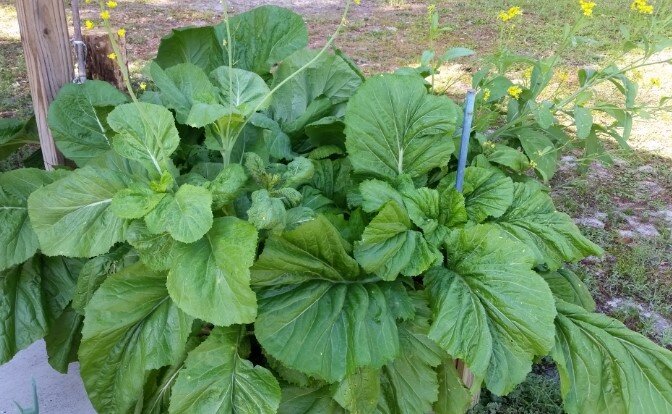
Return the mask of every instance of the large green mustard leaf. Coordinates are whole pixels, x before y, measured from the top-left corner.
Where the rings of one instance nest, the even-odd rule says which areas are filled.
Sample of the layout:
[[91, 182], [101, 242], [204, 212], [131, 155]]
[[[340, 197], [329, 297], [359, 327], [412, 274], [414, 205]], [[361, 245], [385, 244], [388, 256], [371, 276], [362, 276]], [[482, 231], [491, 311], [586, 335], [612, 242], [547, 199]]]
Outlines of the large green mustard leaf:
[[73, 257], [92, 257], [106, 252], [116, 243], [123, 239], [127, 221], [114, 215], [110, 209], [111, 202], [115, 194], [137, 180], [147, 180], [143, 172], [131, 163], [113, 154], [108, 153], [91, 162], [86, 166], [76, 170], [65, 177], [32, 193], [28, 200], [28, 211], [33, 228], [39, 239], [41, 251], [48, 255], [61, 255]]
[[30, 194], [40, 188], [53, 182], [67, 175], [65, 171], [48, 172], [36, 169], [19, 169], [0, 174], [0, 221], [2, 225], [0, 229], [0, 270], [22, 263], [34, 255], [39, 247], [39, 242], [30, 222], [27, 203]]
[[15, 153], [15, 151], [28, 144], [39, 144], [39, 136], [35, 119], [34, 117], [27, 121], [14, 118], [0, 118], [0, 160], [3, 160]]
[[183, 63], [191, 63], [201, 68], [206, 71], [210, 71], [222, 65], [224, 62], [222, 55], [221, 47], [216, 37], [214, 27], [210, 26], [203, 27], [190, 27], [174, 29], [171, 34], [161, 39], [157, 55], [154, 61], [164, 69]]
[[438, 379], [434, 367], [440, 365], [445, 354], [438, 345], [427, 337], [430, 325], [431, 311], [422, 292], [413, 296], [415, 311], [415, 317], [411, 320], [405, 321], [399, 325], [400, 347], [400, 353], [398, 358], [384, 366], [382, 372], [382, 393], [388, 409], [380, 411], [398, 414], [424, 414], [432, 411], [432, 404], [438, 399]]
[[[464, 195], [466, 211], [469, 219], [478, 223], [481, 223], [489, 217], [499, 217], [503, 215], [512, 204], [514, 195], [514, 188], [513, 181], [495, 168], [467, 167], [465, 170], [465, 174], [462, 194]], [[456, 173], [452, 173], [445, 177], [441, 182], [438, 188], [440, 192], [444, 193], [454, 189], [456, 180]]]
[[394, 280], [400, 273], [405, 276], [417, 276], [442, 259], [440, 252], [426, 241], [421, 233], [412, 229], [411, 221], [406, 210], [394, 201], [389, 201], [380, 211], [368, 225], [362, 235], [362, 239], [355, 244], [354, 254], [356, 259], [366, 271], [374, 274], [385, 280]]
[[255, 325], [255, 335], [266, 352], [290, 368], [333, 382], [341, 380], [361, 366], [380, 367], [397, 356], [399, 345], [394, 309], [388, 304], [404, 299], [385, 295], [405, 295], [405, 290], [390, 290], [387, 283], [361, 275], [357, 262], [348, 255], [346, 242], [326, 218], [320, 216], [280, 235], [272, 235], [267, 241], [263, 252], [252, 270], [253, 283], [258, 286], [259, 313]]
[[511, 237], [522, 242], [531, 250], [535, 257], [537, 265], [546, 264], [550, 270], [557, 270], [566, 262], [574, 262], [591, 255], [602, 255], [602, 249], [583, 236], [571, 218], [567, 214], [556, 211], [550, 196], [541, 189], [540, 185], [534, 182], [515, 183], [514, 190], [513, 202], [504, 215], [497, 219], [497, 224]]
[[[200, 67], [207, 72], [228, 64], [228, 48], [231, 48], [234, 67], [251, 71], [266, 77], [273, 66], [294, 52], [308, 46], [307, 29], [302, 17], [289, 10], [274, 6], [262, 6], [246, 12], [238, 14], [230, 18], [228, 24], [228, 32], [226, 21], [213, 27], [187, 28], [173, 30], [172, 34], [162, 39], [157, 56], [156, 61], [161, 67], [166, 68], [182, 63], [191, 63]], [[232, 38], [229, 42], [229, 32]]]
[[[235, 67], [254, 72], [263, 76], [267, 75], [274, 65], [284, 60], [293, 53], [308, 46], [308, 37], [307, 28], [301, 16], [288, 9], [275, 6], [268, 5], [255, 8], [247, 12], [235, 15], [229, 21], [229, 30], [231, 34], [231, 47]], [[226, 23], [224, 22], [214, 27], [220, 44], [224, 46], [223, 55], [225, 59], [223, 65], [228, 65], [228, 40]]]
[[390, 180], [404, 173], [412, 177], [421, 176], [433, 168], [447, 164], [454, 150], [452, 138], [457, 116], [457, 106], [446, 97], [432, 96], [427, 91], [421, 78], [391, 74], [368, 79], [349, 102], [345, 119], [346, 146], [355, 171]]
[[435, 317], [428, 336], [438, 343], [453, 357], [463, 359], [478, 378], [484, 378], [489, 390], [499, 395], [506, 394], [524, 380], [536, 355], [546, 355], [553, 345], [553, 320], [555, 316], [554, 300], [549, 287], [541, 277], [532, 270], [533, 258], [522, 244], [510, 241], [497, 227], [483, 225], [455, 231], [445, 240], [447, 263], [445, 267], [435, 267], [426, 274], [425, 279]]
[[596, 308], [596, 304], [584, 282], [573, 272], [567, 269], [560, 269], [556, 271], [538, 272], [548, 284], [555, 297], [569, 303], [581, 306], [590, 312], [594, 312]]
[[212, 195], [206, 188], [185, 184], [179, 187], [175, 194], [167, 194], [156, 207], [145, 218], [145, 222], [149, 231], [156, 234], [167, 232], [176, 240], [185, 243], [192, 243], [198, 240], [212, 227], [213, 215], [211, 208], [212, 202]]
[[290, 386], [282, 388], [282, 400], [277, 414], [345, 414], [348, 412], [338, 404], [332, 397], [328, 386], [316, 387], [299, 387]]
[[175, 110], [177, 122], [185, 124], [195, 102], [210, 104], [216, 103], [215, 89], [207, 75], [200, 67], [190, 63], [183, 63], [176, 65], [164, 70], [156, 63], [150, 64], [150, 73], [156, 85], [161, 91], [161, 101], [168, 108]]
[[149, 371], [175, 363], [181, 355], [191, 328], [192, 318], [182, 312], [170, 298], [166, 286], [166, 273], [151, 270], [138, 262], [107, 278], [96, 292], [85, 309], [86, 314], [79, 353], [82, 377], [89, 397], [94, 407], [100, 412], [113, 413], [126, 413], [142, 394], [142, 389]]
[[282, 127], [284, 131], [291, 135], [302, 132], [306, 126], [327, 116], [340, 115], [337, 110], [337, 105], [348, 100], [361, 84], [361, 80], [342, 58], [335, 55], [323, 55], [298, 75], [294, 76], [295, 72], [315, 57], [318, 52], [309, 50], [302, 50], [294, 54], [282, 62], [275, 74], [272, 86], [282, 85], [274, 94], [271, 101], [270, 111], [274, 118]]
[[571, 414], [588, 414], [609, 413], [628, 414], [672, 412], [672, 352], [662, 348], [641, 335], [628, 329], [621, 322], [600, 314], [592, 313], [579, 306], [559, 300], [557, 304], [558, 315], [556, 319], [556, 343], [551, 353], [558, 367], [565, 410]]
[[[83, 316], [85, 307], [89, 303], [95, 292], [109, 275], [114, 274], [137, 261], [137, 253], [132, 251], [128, 245], [119, 245], [107, 253], [90, 259], [85, 262], [80, 270], [71, 306], [74, 310]], [[157, 251], [156, 254], [161, 252]]]
[[175, 261], [169, 272], [167, 285], [171, 297], [181, 309], [191, 315], [220, 326], [236, 324], [252, 323], [256, 316], [256, 297], [250, 286], [250, 274], [249, 269], [255, 260], [257, 244], [257, 230], [252, 224], [234, 217], [215, 218], [213, 226], [201, 240], [190, 244], [181, 244], [176, 248]]
[[48, 332], [50, 325], [60, 317], [72, 297], [74, 290], [80, 263], [76, 260], [57, 257], [53, 258], [46, 258], [42, 256], [36, 256], [22, 264], [0, 272], [0, 333], [0, 364], [7, 362], [18, 352], [44, 336]]
[[146, 103], [132, 103], [118, 106], [108, 115], [108, 122], [110, 126], [117, 134], [113, 137], [112, 146], [117, 153], [126, 158], [140, 162], [150, 171], [157, 171], [159, 175], [171, 165], [170, 156], [177, 148], [179, 144], [179, 137], [172, 114], [168, 109], [162, 106]]
[[68, 373], [69, 363], [77, 361], [77, 354], [81, 338], [81, 331], [83, 324], [83, 316], [75, 311], [71, 306], [67, 306], [60, 316], [49, 324], [49, 331], [45, 337], [45, 341], [49, 364], [57, 371], [63, 373]]
[[[466, 412], [472, 404], [472, 395], [469, 389], [465, 387], [455, 365], [455, 361], [450, 358], [445, 358], [437, 370], [439, 385], [438, 399], [434, 405], [433, 409], [435, 414], [462, 414]], [[480, 384], [476, 383], [476, 387], [480, 389]]]
[[219, 99], [221, 103], [234, 107], [241, 113], [246, 116], [250, 116], [256, 110], [265, 110], [271, 101], [267, 98], [271, 91], [262, 78], [256, 73], [241, 69], [224, 66], [213, 71], [211, 75], [219, 89]]
[[143, 263], [153, 270], [168, 270], [172, 265], [175, 254], [175, 247], [177, 243], [169, 233], [163, 232], [156, 234], [149, 231], [144, 221], [140, 220], [135, 220], [130, 224], [125, 233], [127, 241], [135, 250]]
[[254, 365], [239, 354], [246, 341], [246, 331], [244, 326], [216, 327], [207, 339], [189, 354], [185, 362], [185, 368], [180, 371], [172, 391], [169, 413], [220, 414], [262, 414], [275, 413], [279, 407], [281, 396], [280, 386], [270, 371], [263, 367]]
[[80, 166], [85, 165], [88, 161], [105, 152], [111, 148], [111, 139], [112, 133], [106, 119], [108, 114], [115, 106], [123, 104], [128, 100], [126, 96], [109, 83], [97, 80], [89, 80], [82, 84], [66, 84], [59, 92], [55, 100], [50, 106], [48, 116], [49, 127], [53, 134], [56, 145], [66, 158], [73, 160]]
[[347, 409], [350, 414], [364, 414], [373, 412], [378, 402], [380, 395], [380, 370], [367, 367], [360, 367], [353, 373], [345, 377], [345, 379], [338, 384], [334, 393], [333, 398], [343, 407]]

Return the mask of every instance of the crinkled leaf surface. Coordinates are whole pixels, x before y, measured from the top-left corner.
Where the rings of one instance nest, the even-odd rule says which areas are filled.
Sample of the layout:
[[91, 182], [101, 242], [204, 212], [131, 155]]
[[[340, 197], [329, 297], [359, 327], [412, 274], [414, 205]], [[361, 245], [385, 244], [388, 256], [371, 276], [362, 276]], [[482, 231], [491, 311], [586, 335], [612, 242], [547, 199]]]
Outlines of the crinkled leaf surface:
[[[84, 263], [77, 278], [77, 283], [72, 302], [72, 308], [82, 315], [84, 315], [84, 310], [95, 292], [107, 277], [136, 262], [138, 256], [126, 245], [120, 245], [107, 253], [88, 260]], [[161, 252], [153, 252], [156, 254]]]
[[21, 265], [10, 268], [0, 272], [0, 340], [0, 364], [7, 362], [18, 352], [44, 336], [47, 332], [50, 324], [59, 318], [72, 297], [80, 264], [76, 259], [50, 258], [45, 258], [41, 256], [35, 256]]
[[386, 179], [392, 179], [402, 174], [407, 174], [412, 177], [418, 177], [435, 167], [446, 165], [454, 150], [452, 138], [457, 116], [457, 106], [446, 97], [433, 96], [427, 92], [422, 79], [410, 76], [394, 75], [384, 75], [368, 79], [349, 102], [345, 119], [346, 146], [355, 171]]
[[172, 264], [174, 259], [174, 248], [177, 242], [166, 232], [155, 234], [149, 231], [144, 221], [140, 220], [134, 220], [126, 230], [126, 238], [129, 244], [134, 247], [143, 263], [153, 270], [168, 270]]
[[454, 360], [447, 358], [442, 363], [437, 370], [439, 382], [439, 388], [438, 399], [433, 408], [436, 414], [462, 414], [466, 412], [472, 404], [472, 395], [468, 388], [465, 387], [456, 368]]
[[33, 192], [28, 199], [28, 209], [31, 223], [40, 242], [40, 250], [48, 255], [61, 255], [73, 257], [92, 257], [106, 252], [116, 243], [123, 240], [124, 232], [128, 222], [114, 215], [110, 209], [110, 205], [116, 192], [128, 187], [132, 182], [144, 179], [141, 171], [131, 163], [113, 154], [108, 153], [57, 181]]
[[212, 227], [213, 215], [211, 208], [212, 202], [212, 195], [206, 188], [185, 184], [179, 188], [175, 194], [167, 194], [156, 207], [145, 218], [145, 222], [149, 231], [156, 234], [167, 232], [176, 240], [185, 243], [192, 243], [198, 240]]
[[56, 370], [61, 373], [67, 373], [69, 364], [73, 362], [77, 361], [77, 354], [81, 338], [81, 331], [84, 317], [76, 311], [69, 305], [58, 318], [49, 324], [49, 331], [45, 337], [45, 341], [49, 364]]
[[270, 100], [267, 99], [270, 92], [269, 88], [261, 77], [255, 73], [245, 70], [227, 66], [223, 66], [213, 71], [211, 74], [219, 88], [220, 102], [234, 107], [245, 116], [249, 116], [257, 110], [263, 110], [267, 108]]
[[[463, 188], [462, 192], [464, 196], [466, 209], [468, 218], [478, 223], [482, 222], [489, 217], [499, 217], [503, 215], [511, 205], [513, 201], [514, 186], [512, 180], [495, 168], [471, 167], [466, 167]], [[445, 177], [441, 182], [438, 189], [443, 193], [455, 187], [456, 173], [452, 173]]]
[[47, 330], [47, 314], [42, 302], [41, 275], [40, 260], [31, 260], [21, 265], [0, 272], [0, 314], [2, 323], [0, 323], [0, 363], [8, 362], [18, 351], [26, 348], [35, 341], [44, 336]]
[[177, 121], [183, 124], [186, 122], [193, 105], [197, 102], [209, 104], [213, 104], [217, 102], [214, 86], [210, 81], [207, 75], [200, 67], [190, 63], [182, 63], [164, 70], [155, 62], [150, 65], [150, 71], [152, 78], [156, 85], [161, 91], [161, 99], [163, 104], [168, 108], [175, 110]]
[[392, 201], [387, 203], [365, 229], [361, 240], [355, 244], [354, 255], [357, 260], [366, 271], [374, 274], [385, 280], [394, 280], [400, 273], [406, 276], [417, 276], [442, 259], [440, 252], [426, 241], [421, 233], [412, 229], [412, 224], [405, 209], [396, 202]]
[[191, 315], [219, 326], [252, 323], [257, 315], [256, 297], [250, 286], [250, 274], [249, 269], [255, 260], [257, 244], [257, 230], [252, 224], [234, 217], [216, 218], [212, 227], [201, 240], [190, 244], [181, 244], [176, 248], [175, 261], [168, 275], [167, 285], [171, 297], [180, 308]]
[[582, 307], [559, 300], [557, 304], [558, 314], [556, 321], [556, 343], [551, 354], [558, 367], [565, 410], [571, 414], [623, 413], [672, 413], [672, 352], [662, 348], [640, 334], [630, 330], [620, 322], [604, 315], [588, 312]]
[[282, 400], [277, 414], [345, 414], [348, 412], [343, 408], [333, 399], [329, 390], [329, 386], [315, 387], [298, 387], [291, 386], [282, 388]]
[[335, 115], [335, 105], [345, 101], [350, 98], [361, 84], [361, 80], [342, 58], [335, 55], [326, 54], [321, 57], [302, 72], [286, 81], [291, 76], [300, 68], [309, 62], [319, 52], [308, 50], [303, 50], [295, 53], [280, 64], [274, 78], [272, 86], [285, 82], [272, 96], [270, 111], [274, 118], [283, 128], [284, 132], [293, 133], [302, 131], [304, 127], [325, 117]]
[[535, 162], [536, 166], [535, 168], [544, 181], [551, 179], [557, 170], [558, 156], [559, 152], [555, 148], [555, 146], [546, 134], [540, 131], [528, 128], [523, 128], [517, 131], [517, 136], [526, 154], [530, 160]]
[[170, 156], [177, 148], [180, 140], [174, 121], [172, 113], [165, 107], [147, 103], [132, 103], [118, 106], [111, 112], [107, 119], [110, 126], [117, 134], [113, 137], [112, 146], [117, 153], [126, 158], [141, 162], [150, 171], [156, 170], [159, 174], [170, 166]]
[[453, 357], [463, 359], [478, 378], [485, 378], [488, 389], [499, 395], [507, 393], [524, 380], [531, 367], [534, 355], [546, 355], [553, 345], [553, 321], [555, 314], [552, 293], [543, 279], [531, 270], [533, 259], [523, 246], [514, 242], [509, 242], [502, 232], [491, 226], [477, 226], [453, 232], [446, 240], [447, 267], [435, 267], [426, 274], [425, 280], [434, 314], [429, 336]]
[[261, 189], [252, 193], [251, 204], [247, 212], [249, 222], [259, 229], [272, 229], [277, 228], [281, 229], [285, 226], [287, 212], [284, 204], [280, 198], [272, 197], [267, 190]]
[[337, 386], [333, 397], [341, 406], [347, 409], [349, 413], [356, 414], [365, 414], [373, 412], [378, 403], [380, 392], [380, 370], [367, 367], [360, 367], [353, 373], [347, 376]]
[[142, 394], [142, 389], [149, 371], [175, 363], [181, 355], [191, 328], [192, 318], [182, 312], [170, 298], [166, 286], [166, 273], [151, 270], [138, 262], [111, 276], [102, 284], [85, 309], [86, 315], [79, 355], [82, 376], [90, 401], [99, 412], [126, 413]]
[[[247, 12], [238, 14], [229, 19], [229, 25], [234, 63], [234, 67], [254, 72], [263, 76], [267, 75], [275, 64], [284, 60], [296, 51], [305, 48], [308, 44], [308, 36], [307, 29], [302, 17], [288, 9], [269, 5], [255, 8]], [[227, 40], [226, 22], [224, 22], [214, 27], [220, 44]], [[227, 50], [226, 45], [223, 51], [224, 61], [223, 65], [228, 65]]]
[[580, 306], [590, 312], [594, 312], [596, 308], [596, 304], [584, 282], [573, 272], [567, 269], [558, 269], [557, 271], [547, 272], [538, 272], [546, 281], [555, 297], [567, 302]]
[[[228, 64], [228, 51], [225, 45], [231, 43], [233, 58], [235, 67], [252, 71], [263, 76], [267, 75], [273, 65], [281, 61], [294, 52], [307, 46], [308, 42], [307, 28], [301, 17], [292, 11], [275, 6], [263, 6], [234, 16], [229, 19], [230, 43], [227, 35], [227, 27], [225, 22], [213, 27], [187, 28], [173, 30], [172, 34], [162, 39], [156, 60], [161, 67], [166, 68], [182, 63], [188, 62], [199, 66], [207, 72]], [[252, 36], [255, 32], [259, 36]]]
[[48, 123], [56, 144], [65, 157], [74, 161], [80, 166], [84, 165], [90, 160], [110, 149], [112, 132], [106, 120], [107, 115], [115, 106], [123, 104], [128, 100], [126, 96], [109, 83], [97, 80], [88, 80], [84, 84], [78, 84], [68, 83], [61, 88], [55, 100], [50, 106], [48, 116]]
[[154, 61], [164, 69], [183, 63], [190, 63], [200, 67], [206, 71], [210, 71], [224, 64], [220, 44], [215, 34], [214, 26], [206, 26], [204, 27], [190, 27], [174, 29], [171, 34], [161, 39], [157, 55]]
[[272, 235], [267, 241], [263, 252], [253, 269], [253, 283], [265, 288], [258, 290], [259, 312], [255, 326], [255, 334], [266, 352], [289, 367], [332, 382], [341, 380], [360, 366], [380, 367], [395, 357], [398, 352], [398, 334], [393, 312], [385, 295], [385, 282], [366, 283], [355, 260], [350, 257], [345, 249], [346, 243], [325, 217], [319, 217], [281, 235]]
[[514, 183], [513, 202], [504, 215], [497, 220], [497, 224], [511, 237], [524, 243], [533, 254], [537, 265], [545, 264], [552, 270], [556, 270], [561, 267], [564, 262], [574, 262], [591, 255], [602, 255], [602, 249], [583, 236], [571, 218], [566, 214], [558, 212], [553, 204], [551, 197], [541, 189], [540, 185], [535, 182]]
[[65, 176], [67, 173], [63, 171], [48, 172], [31, 168], [29, 169], [21, 169], [0, 173], [0, 221], [2, 225], [0, 229], [0, 270], [22, 263], [34, 255], [39, 247], [39, 241], [31, 225], [28, 213], [27, 199], [32, 192]]
[[412, 320], [405, 321], [399, 326], [400, 346], [400, 353], [398, 358], [383, 367], [382, 374], [382, 393], [390, 413], [407, 414], [424, 414], [432, 411], [432, 404], [438, 399], [438, 378], [434, 368], [440, 364], [445, 354], [437, 344], [427, 337], [431, 312], [422, 293], [414, 296], [415, 316]]
[[208, 185], [213, 197], [213, 205], [214, 209], [221, 208], [235, 200], [242, 192], [247, 180], [247, 176], [243, 168], [240, 164], [229, 164], [220, 171], [216, 176]]
[[189, 354], [185, 362], [185, 368], [180, 371], [172, 391], [169, 413], [222, 414], [264, 414], [277, 412], [281, 397], [280, 387], [273, 374], [264, 367], [256, 366], [239, 355], [239, 348], [246, 339], [246, 331], [244, 326], [216, 327], [207, 339]]
[[130, 187], [119, 191], [115, 194], [110, 205], [110, 210], [117, 216], [123, 219], [135, 219], [142, 218], [154, 209], [165, 196], [165, 193], [156, 193], [146, 185], [133, 183]]

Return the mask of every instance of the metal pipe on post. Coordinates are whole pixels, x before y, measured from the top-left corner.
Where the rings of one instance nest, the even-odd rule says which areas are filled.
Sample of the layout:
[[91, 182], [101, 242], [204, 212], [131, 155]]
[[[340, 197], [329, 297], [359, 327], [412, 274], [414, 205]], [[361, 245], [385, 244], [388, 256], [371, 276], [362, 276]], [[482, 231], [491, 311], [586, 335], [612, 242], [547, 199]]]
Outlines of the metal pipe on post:
[[470, 89], [467, 93], [465, 102], [464, 115], [458, 161], [458, 166], [456, 184], [456, 189], [462, 193], [468, 152], [469, 141], [471, 133], [471, 129], [473, 121], [475, 102], [476, 90]]
[[86, 57], [87, 49], [82, 37], [81, 21], [79, 7], [79, 0], [71, 0], [72, 15], [74, 32], [72, 41], [75, 51], [77, 59], [77, 63], [76, 74], [74, 82], [80, 84], [85, 82], [87, 78], [86, 65]]

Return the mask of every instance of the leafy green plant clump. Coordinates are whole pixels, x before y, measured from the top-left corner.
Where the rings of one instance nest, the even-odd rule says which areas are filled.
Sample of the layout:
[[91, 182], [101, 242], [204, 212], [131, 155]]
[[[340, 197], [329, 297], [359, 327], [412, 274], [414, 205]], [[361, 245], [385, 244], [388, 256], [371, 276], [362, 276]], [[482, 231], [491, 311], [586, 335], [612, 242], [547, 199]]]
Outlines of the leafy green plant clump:
[[[594, 313], [595, 305], [581, 281], [562, 266], [602, 251], [582, 235], [568, 216], [557, 211], [545, 189], [532, 178], [507, 173], [493, 164], [475, 163], [467, 168], [463, 193], [455, 190], [455, 139], [461, 111], [449, 98], [431, 95], [421, 77], [393, 73], [364, 80], [351, 62], [340, 55], [307, 50], [307, 30], [300, 16], [278, 7], [260, 7], [213, 27], [179, 29], [163, 40], [150, 73], [157, 88], [132, 101], [108, 84], [96, 81], [64, 87], [50, 110], [49, 121], [60, 150], [78, 165], [73, 171], [14, 170], [0, 175], [0, 314], [0, 362], [7, 362], [19, 351], [44, 336], [52, 367], [64, 373], [70, 361], [79, 360], [85, 387], [95, 408], [102, 413], [453, 413], [466, 411], [480, 386], [504, 396], [525, 379], [537, 357], [550, 355], [559, 368], [565, 409], [571, 413], [662, 413], [672, 411], [672, 354], [608, 317]], [[476, 377], [473, 387], [465, 388], [454, 365], [460, 358]]]

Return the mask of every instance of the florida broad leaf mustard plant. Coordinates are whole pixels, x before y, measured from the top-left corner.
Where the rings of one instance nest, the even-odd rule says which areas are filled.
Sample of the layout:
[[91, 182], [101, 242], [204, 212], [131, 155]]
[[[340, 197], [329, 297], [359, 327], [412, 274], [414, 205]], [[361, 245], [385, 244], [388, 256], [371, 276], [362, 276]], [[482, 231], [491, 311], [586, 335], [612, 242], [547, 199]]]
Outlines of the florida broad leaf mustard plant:
[[[64, 373], [70, 361], [79, 360], [83, 381], [94, 408], [101, 413], [451, 413], [467, 411], [473, 393], [481, 386], [503, 396], [525, 379], [536, 357], [550, 355], [558, 366], [566, 409], [571, 413], [659, 413], [672, 411], [672, 354], [600, 313], [583, 283], [563, 265], [602, 251], [583, 236], [567, 215], [557, 211], [545, 189], [535, 181], [513, 178], [491, 164], [467, 167], [463, 192], [456, 191], [451, 163], [460, 110], [448, 97], [431, 95], [420, 77], [395, 73], [363, 79], [352, 62], [338, 55], [307, 49], [307, 30], [300, 16], [279, 7], [265, 6], [234, 16], [217, 26], [179, 29], [163, 40], [150, 72], [155, 85], [135, 100], [100, 81], [65, 86], [50, 109], [49, 121], [60, 151], [78, 165], [73, 171], [22, 169], [0, 174], [0, 312], [0, 362], [7, 362], [19, 351], [44, 336], [51, 366]], [[476, 377], [472, 389], [464, 387], [454, 365], [460, 358]]]

